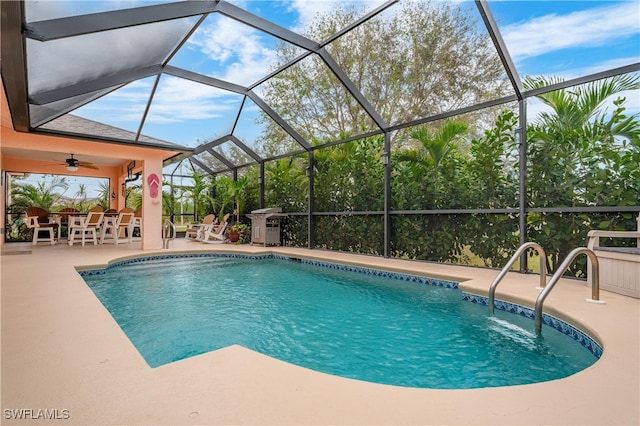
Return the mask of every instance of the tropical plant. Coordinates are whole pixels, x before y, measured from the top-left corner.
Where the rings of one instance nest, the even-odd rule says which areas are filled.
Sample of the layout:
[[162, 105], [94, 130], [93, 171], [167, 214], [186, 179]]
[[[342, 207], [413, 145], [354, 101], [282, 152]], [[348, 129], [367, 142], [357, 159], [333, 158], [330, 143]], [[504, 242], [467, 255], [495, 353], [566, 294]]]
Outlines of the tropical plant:
[[99, 188], [98, 192], [99, 196], [98, 204], [105, 210], [109, 209], [110, 203], [111, 194], [110, 183], [107, 181], [101, 180], [99, 183]]
[[456, 198], [451, 195], [456, 192], [457, 179], [456, 175], [459, 170], [459, 155], [460, 151], [457, 145], [468, 130], [464, 123], [457, 121], [445, 121], [440, 128], [432, 129], [423, 126], [415, 129], [409, 133], [409, 138], [418, 146], [411, 148], [400, 150], [394, 155], [393, 160], [399, 180], [393, 184], [396, 190], [405, 197], [397, 196], [398, 208], [425, 209], [447, 208], [452, 207], [456, 204]]
[[52, 211], [59, 202], [64, 193], [69, 187], [65, 177], [57, 176], [52, 176], [51, 179], [47, 179], [39, 182], [35, 185], [27, 184], [22, 184], [18, 182], [12, 182], [12, 208], [17, 209], [22, 207], [26, 208], [32, 206], [40, 207], [48, 211]]
[[[639, 154], [640, 124], [638, 114], [627, 116], [624, 112], [624, 98], [619, 97], [614, 100], [614, 111], [610, 112], [606, 104], [607, 100], [623, 92], [640, 89], [640, 77], [625, 74], [570, 89], [557, 90], [537, 97], [551, 110], [540, 114], [538, 119], [527, 129], [528, 141], [528, 176], [535, 177], [528, 180], [528, 195], [530, 207], [562, 207], [608, 205], [640, 205], [640, 194], [637, 190], [639, 174], [636, 160]], [[583, 245], [586, 231], [608, 223], [597, 215], [579, 215], [534, 213], [529, 215], [529, 237], [543, 246], [549, 253], [548, 271], [553, 271], [573, 248]], [[556, 78], [539, 78], [525, 80], [525, 88], [532, 89], [562, 81]], [[572, 274], [585, 273], [585, 260], [581, 258], [569, 268]], [[626, 220], [623, 216], [616, 220]]]
[[[242, 244], [250, 242], [250, 236], [251, 229], [248, 225], [238, 222], [237, 222], [226, 229], [225, 233], [231, 242], [235, 242], [238, 244]], [[232, 237], [233, 234], [236, 237]]]
[[214, 196], [209, 199], [216, 210], [218, 210], [218, 216], [222, 217], [227, 209], [230, 205], [235, 218], [236, 223], [240, 221], [240, 214], [244, 209], [246, 194], [245, 190], [249, 181], [247, 175], [235, 180], [226, 176], [221, 176], [216, 178], [214, 185]]
[[188, 197], [192, 201], [194, 210], [194, 219], [197, 221], [209, 211], [210, 211], [211, 203], [210, 193], [212, 189], [213, 185], [208, 175], [201, 174], [195, 171], [192, 176], [193, 184], [188, 186], [181, 186], [182, 195]]
[[307, 162], [302, 158], [293, 156], [288, 158], [279, 159], [267, 164], [265, 168], [266, 175], [265, 184], [265, 201], [267, 205], [280, 207], [287, 212], [298, 212], [305, 211], [307, 207], [308, 183], [308, 179], [305, 172]]

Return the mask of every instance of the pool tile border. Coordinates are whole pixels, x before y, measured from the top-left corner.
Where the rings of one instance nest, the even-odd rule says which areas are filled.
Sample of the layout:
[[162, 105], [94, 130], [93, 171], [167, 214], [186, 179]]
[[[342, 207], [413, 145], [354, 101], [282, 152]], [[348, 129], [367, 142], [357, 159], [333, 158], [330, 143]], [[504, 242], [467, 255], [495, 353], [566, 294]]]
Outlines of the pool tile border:
[[[570, 337], [574, 340], [578, 342], [598, 358], [602, 357], [603, 349], [599, 343], [594, 339], [581, 330], [549, 314], [542, 313], [542, 322], [547, 325]], [[535, 314], [533, 309], [521, 306], [510, 302], [495, 299], [494, 304], [495, 308], [528, 318], [534, 321]], [[488, 297], [465, 292], [461, 292], [463, 300], [482, 305], [488, 306]]]
[[[274, 259], [294, 261], [315, 266], [366, 274], [427, 285], [431, 285], [453, 289], [459, 289], [457, 282], [415, 275], [344, 264], [272, 254], [261, 254], [257, 255], [228, 253], [183, 253], [179, 254], [166, 254], [131, 258], [110, 263], [106, 268], [99, 268], [77, 269], [81, 277], [105, 274], [108, 269], [121, 266], [156, 260], [168, 259], [213, 257], [224, 258], [238, 258], [258, 260], [265, 259]], [[543, 323], [574, 339], [598, 358], [602, 356], [603, 348], [592, 338], [581, 330], [553, 316], [543, 313], [542, 319]], [[509, 302], [495, 299], [495, 308], [532, 319], [534, 319], [534, 313], [532, 309]], [[488, 306], [488, 297], [462, 292], [462, 300], [473, 303]]]
[[458, 289], [458, 283], [453, 281], [444, 280], [423, 276], [380, 270], [371, 268], [320, 261], [273, 254], [261, 254], [257, 255], [228, 253], [186, 253], [182, 254], [168, 254], [137, 257], [118, 261], [111, 263], [105, 268], [78, 269], [78, 273], [82, 276], [87, 276], [105, 274], [108, 269], [121, 266], [146, 262], [149, 261], [167, 259], [190, 258], [217, 257], [215, 258], [239, 258], [256, 260], [265, 259], [274, 259], [294, 261], [315, 266], [325, 267], [331, 269], [343, 270], [348, 271], [412, 282], [428, 285], [432, 285], [454, 289]]

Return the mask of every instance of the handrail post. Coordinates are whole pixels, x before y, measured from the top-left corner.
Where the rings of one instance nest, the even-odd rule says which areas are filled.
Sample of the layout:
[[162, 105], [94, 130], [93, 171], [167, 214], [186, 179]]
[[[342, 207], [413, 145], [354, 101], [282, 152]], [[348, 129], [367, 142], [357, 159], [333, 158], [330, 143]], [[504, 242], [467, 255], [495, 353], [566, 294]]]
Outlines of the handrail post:
[[166, 219], [162, 232], [163, 242], [163, 249], [168, 249], [170, 241], [176, 239], [176, 228], [174, 224], [168, 219]]
[[535, 304], [534, 315], [534, 324], [536, 330], [541, 330], [542, 326], [542, 309], [545, 299], [570, 265], [573, 260], [580, 254], [584, 253], [588, 256], [592, 263], [592, 272], [593, 278], [592, 295], [591, 299], [587, 299], [588, 302], [599, 303], [606, 303], [599, 300], [599, 266], [597, 257], [593, 251], [585, 247], [579, 247], [570, 252], [569, 254], [558, 268], [556, 272], [552, 277], [547, 285], [538, 296]]
[[519, 247], [491, 284], [489, 291], [489, 298], [488, 303], [490, 312], [493, 313], [494, 309], [495, 292], [498, 284], [504, 277], [515, 262], [524, 251], [529, 248], [533, 248], [538, 252], [540, 259], [540, 288], [544, 288], [546, 285], [546, 255], [544, 249], [538, 244], [534, 242], [526, 242]]

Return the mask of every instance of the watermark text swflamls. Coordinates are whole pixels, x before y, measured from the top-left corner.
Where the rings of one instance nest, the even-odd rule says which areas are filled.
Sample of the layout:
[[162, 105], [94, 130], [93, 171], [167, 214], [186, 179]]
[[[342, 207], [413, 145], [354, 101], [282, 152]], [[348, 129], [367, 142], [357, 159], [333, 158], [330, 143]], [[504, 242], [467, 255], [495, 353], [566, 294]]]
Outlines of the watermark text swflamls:
[[12, 419], [15, 420], [66, 420], [70, 418], [70, 411], [67, 409], [42, 409], [23, 408], [19, 409], [3, 409], [3, 416], [6, 421]]

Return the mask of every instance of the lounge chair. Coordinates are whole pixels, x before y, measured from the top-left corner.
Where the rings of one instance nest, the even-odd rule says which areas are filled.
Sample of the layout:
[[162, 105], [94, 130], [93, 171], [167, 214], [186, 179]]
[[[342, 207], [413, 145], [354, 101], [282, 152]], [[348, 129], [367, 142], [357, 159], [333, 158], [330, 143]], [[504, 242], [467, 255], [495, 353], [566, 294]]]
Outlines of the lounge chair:
[[204, 217], [201, 224], [193, 224], [187, 229], [185, 234], [185, 238], [189, 240], [201, 240], [204, 235], [204, 229], [209, 225], [213, 224], [215, 219], [215, 214], [209, 214]]
[[223, 218], [222, 222], [218, 225], [213, 224], [206, 226], [204, 232], [203, 237], [200, 241], [207, 243], [224, 243], [226, 238], [225, 234], [228, 224], [228, 219], [231, 214], [226, 214]]
[[[104, 244], [105, 239], [112, 239], [116, 245], [123, 240], [130, 243], [132, 240], [132, 234], [134, 219], [134, 210], [130, 208], [123, 208], [118, 212], [118, 216], [106, 216], [104, 220], [104, 225], [102, 230], [100, 243]], [[122, 232], [126, 237], [120, 237]]]
[[81, 234], [82, 238], [80, 239], [83, 247], [85, 244], [85, 239], [87, 234], [91, 235], [94, 245], [97, 245], [97, 230], [100, 226], [103, 220], [104, 213], [96, 211], [89, 211], [86, 217], [76, 216], [69, 216], [68, 241], [69, 246], [73, 246], [76, 234]]
[[[27, 227], [33, 229], [33, 239], [32, 244], [37, 246], [37, 242], [50, 242], [53, 246], [55, 243], [55, 231], [59, 229], [59, 224], [55, 222], [50, 221], [47, 211], [39, 207], [30, 207], [26, 209], [27, 223]], [[46, 233], [47, 237], [40, 237], [40, 233]]]

